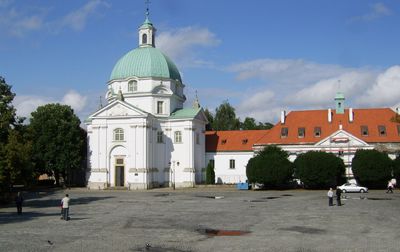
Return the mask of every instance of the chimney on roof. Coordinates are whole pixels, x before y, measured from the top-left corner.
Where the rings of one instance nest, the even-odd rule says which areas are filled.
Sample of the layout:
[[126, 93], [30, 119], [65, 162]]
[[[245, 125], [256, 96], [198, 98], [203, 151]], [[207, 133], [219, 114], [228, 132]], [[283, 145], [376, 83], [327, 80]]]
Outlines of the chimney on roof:
[[349, 121], [351, 124], [354, 120], [354, 116], [353, 109], [351, 108], [349, 108]]
[[286, 113], [287, 112], [283, 110], [282, 112], [281, 110], [281, 121], [280, 119], [281, 123], [281, 124], [285, 124]]
[[331, 123], [332, 121], [332, 113], [331, 109], [328, 109], [328, 122]]

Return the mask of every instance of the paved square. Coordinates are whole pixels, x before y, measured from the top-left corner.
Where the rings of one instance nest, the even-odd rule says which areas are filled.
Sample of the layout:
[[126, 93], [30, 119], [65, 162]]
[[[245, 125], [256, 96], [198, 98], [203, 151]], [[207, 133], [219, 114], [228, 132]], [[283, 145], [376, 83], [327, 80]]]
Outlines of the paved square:
[[[297, 252], [320, 251], [400, 251], [399, 215], [400, 197], [398, 190], [393, 194], [386, 194], [384, 190], [371, 192], [364, 194], [347, 194], [342, 206], [329, 207], [325, 191], [238, 191], [234, 189], [198, 188], [172, 191], [168, 189], [159, 189], [148, 191], [88, 191], [83, 189], [43, 192], [28, 195], [24, 204], [22, 217], [16, 214], [16, 208], [12, 205], [0, 208], [0, 251], [293, 251]], [[60, 200], [66, 192], [71, 196], [70, 221], [60, 220]]]

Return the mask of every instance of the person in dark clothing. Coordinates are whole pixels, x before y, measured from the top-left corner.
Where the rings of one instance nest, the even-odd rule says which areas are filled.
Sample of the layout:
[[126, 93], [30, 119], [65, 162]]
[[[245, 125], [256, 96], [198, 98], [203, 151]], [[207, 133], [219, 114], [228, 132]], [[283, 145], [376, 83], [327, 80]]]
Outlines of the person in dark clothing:
[[22, 213], [22, 208], [23, 198], [21, 192], [18, 192], [17, 197], [16, 195], [15, 199], [17, 210], [18, 215], [21, 215]]
[[341, 203], [341, 194], [342, 192], [340, 188], [338, 188], [337, 187], [336, 192], [337, 205], [339, 206], [343, 205]]

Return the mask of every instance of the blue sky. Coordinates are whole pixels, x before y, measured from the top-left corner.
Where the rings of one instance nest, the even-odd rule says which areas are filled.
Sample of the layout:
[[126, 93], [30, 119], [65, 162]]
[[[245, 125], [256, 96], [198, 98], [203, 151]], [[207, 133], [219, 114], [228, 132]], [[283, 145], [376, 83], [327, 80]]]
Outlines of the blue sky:
[[[212, 111], [226, 99], [233, 105], [241, 119], [250, 116], [264, 122], [276, 122], [281, 110], [317, 109], [332, 107], [334, 94], [339, 90], [345, 93], [347, 105], [355, 108], [368, 107], [390, 107], [395, 108], [400, 106], [400, 36], [399, 27], [400, 1], [341, 0], [337, 1], [235, 0], [152, 0], [150, 4], [150, 18], [157, 30], [156, 46], [172, 58], [180, 70], [188, 99], [185, 106], [191, 106], [196, 89], [201, 105]], [[82, 120], [98, 108], [100, 96], [104, 96], [111, 71], [117, 60], [130, 50], [137, 47], [137, 29], [144, 20], [145, 5], [143, 0], [91, 0], [87, 1], [37, 0], [0, 0], [0, 73], [12, 87], [16, 95], [14, 102], [18, 115], [27, 116], [38, 106], [51, 102], [58, 102], [71, 105]]]

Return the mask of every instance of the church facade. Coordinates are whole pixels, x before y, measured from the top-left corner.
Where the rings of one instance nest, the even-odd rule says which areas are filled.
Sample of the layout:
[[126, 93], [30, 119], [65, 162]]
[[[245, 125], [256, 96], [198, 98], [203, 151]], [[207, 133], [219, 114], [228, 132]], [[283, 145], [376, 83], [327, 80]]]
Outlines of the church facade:
[[197, 183], [201, 182], [203, 169], [205, 165], [205, 127], [207, 120], [203, 110], [196, 99], [191, 108], [182, 108], [186, 98], [184, 94], [184, 85], [177, 67], [168, 57], [155, 47], [155, 38], [156, 29], [150, 21], [147, 12], [145, 21], [139, 28], [139, 46], [125, 54], [115, 65], [108, 82], [106, 96], [107, 104], [89, 116], [86, 121], [88, 137], [88, 163], [87, 184], [88, 188], [97, 189], [103, 189], [109, 187], [123, 187], [131, 189], [147, 189], [155, 187], [192, 187]]

